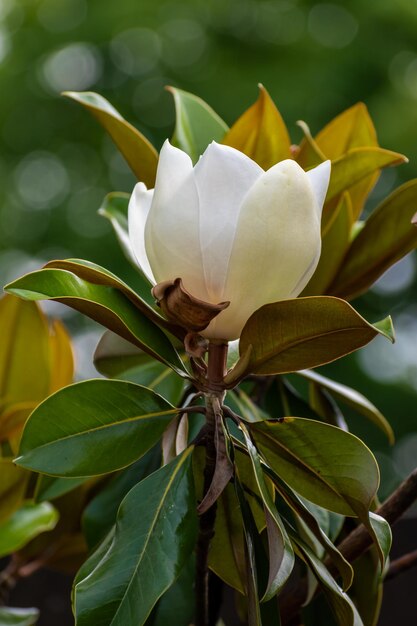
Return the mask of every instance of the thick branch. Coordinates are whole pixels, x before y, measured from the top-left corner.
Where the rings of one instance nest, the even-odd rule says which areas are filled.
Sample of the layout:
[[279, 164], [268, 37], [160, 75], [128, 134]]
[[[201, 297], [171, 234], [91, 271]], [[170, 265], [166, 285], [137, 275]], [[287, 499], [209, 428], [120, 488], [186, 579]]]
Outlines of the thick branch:
[[[417, 469], [412, 472], [380, 507], [375, 512], [385, 519], [391, 526], [397, 521], [414, 502], [417, 498]], [[369, 549], [372, 545], [372, 540], [368, 532], [364, 526], [361, 524], [353, 531], [338, 545], [338, 549], [349, 562], [352, 562]], [[307, 582], [303, 578], [296, 589], [291, 589], [291, 594], [283, 595], [280, 599], [281, 612], [284, 624], [289, 622], [299, 611], [306, 597], [307, 591]], [[324, 563], [332, 575], [337, 575], [337, 571], [328, 556]]]

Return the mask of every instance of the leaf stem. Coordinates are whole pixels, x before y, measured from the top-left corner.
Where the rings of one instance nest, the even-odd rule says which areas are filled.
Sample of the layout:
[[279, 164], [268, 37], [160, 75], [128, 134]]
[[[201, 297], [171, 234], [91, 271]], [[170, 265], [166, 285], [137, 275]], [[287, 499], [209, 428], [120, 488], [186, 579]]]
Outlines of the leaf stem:
[[[205, 395], [206, 404], [205, 445], [206, 453], [204, 475], [203, 499], [208, 491], [212, 482], [216, 465], [216, 447], [215, 443], [216, 417], [222, 411], [221, 406], [224, 397], [223, 380], [226, 372], [227, 344], [210, 342], [208, 350], [207, 387], [208, 391]], [[195, 589], [196, 605], [195, 626], [211, 626], [210, 616], [213, 612], [210, 607], [208, 558], [210, 542], [214, 534], [214, 529], [217, 506], [215, 502], [207, 511], [200, 515], [199, 522], [199, 531], [196, 549], [196, 572]]]

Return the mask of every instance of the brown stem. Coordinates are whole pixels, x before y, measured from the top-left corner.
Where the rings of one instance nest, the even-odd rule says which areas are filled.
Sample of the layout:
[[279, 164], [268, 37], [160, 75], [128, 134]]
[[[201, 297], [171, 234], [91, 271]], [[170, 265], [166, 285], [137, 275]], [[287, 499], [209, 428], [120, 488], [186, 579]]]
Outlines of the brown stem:
[[[382, 517], [392, 526], [405, 512], [414, 502], [417, 498], [417, 469], [412, 472], [380, 507], [375, 512]], [[368, 532], [364, 526], [360, 524], [337, 546], [339, 550], [348, 561], [352, 562], [369, 549], [372, 545], [372, 540]], [[307, 592], [307, 581], [303, 578], [295, 589], [291, 589], [291, 594], [281, 596], [280, 603], [283, 624], [288, 624], [294, 615], [296, 615], [305, 600]], [[331, 560], [327, 556], [324, 563], [332, 575], [337, 575], [337, 571], [334, 566]]]
[[[208, 353], [207, 383], [206, 404], [205, 444], [206, 452], [203, 497], [209, 489], [214, 475], [216, 460], [215, 436], [216, 420], [216, 412], [220, 411], [224, 393], [222, 387], [222, 383], [226, 370], [227, 344], [218, 344], [210, 343]], [[204, 513], [199, 517], [199, 531], [196, 548], [196, 572], [195, 589], [196, 605], [195, 626], [209, 626], [210, 622], [209, 581], [208, 557], [210, 542], [214, 534], [214, 527], [216, 516], [216, 502]]]
[[417, 565], [417, 550], [415, 550], [402, 556], [391, 562], [391, 564], [385, 577], [383, 581], [387, 581], [394, 578], [398, 575]]

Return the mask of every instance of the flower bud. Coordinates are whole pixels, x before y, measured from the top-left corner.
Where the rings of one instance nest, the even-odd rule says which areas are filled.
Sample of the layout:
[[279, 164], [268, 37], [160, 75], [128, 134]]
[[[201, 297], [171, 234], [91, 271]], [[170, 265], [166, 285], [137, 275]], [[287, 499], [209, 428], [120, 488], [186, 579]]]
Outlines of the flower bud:
[[136, 185], [129, 204], [129, 235], [138, 264], [153, 284], [181, 278], [184, 289], [195, 298], [214, 305], [230, 301], [229, 306], [216, 315], [201, 334], [209, 339], [232, 340], [238, 338], [249, 316], [264, 304], [295, 297], [301, 292], [315, 271], [321, 251], [320, 220], [330, 175], [330, 160], [306, 173], [293, 159], [279, 162], [266, 172], [247, 156], [231, 147], [211, 143], [194, 167], [188, 155], [166, 141], [161, 151], [154, 191], [148, 190], [142, 182]]

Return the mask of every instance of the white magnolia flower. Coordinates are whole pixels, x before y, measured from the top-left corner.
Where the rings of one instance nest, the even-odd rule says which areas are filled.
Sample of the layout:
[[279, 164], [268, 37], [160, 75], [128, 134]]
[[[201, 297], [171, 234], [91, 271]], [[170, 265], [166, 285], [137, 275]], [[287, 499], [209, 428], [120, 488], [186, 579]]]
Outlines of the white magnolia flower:
[[330, 160], [306, 173], [294, 160], [284, 160], [265, 171], [246, 155], [231, 147], [212, 142], [194, 167], [189, 156], [166, 141], [161, 151], [154, 190], [147, 190], [143, 182], [136, 185], [129, 204], [129, 233], [132, 247], [140, 267], [153, 284], [181, 277], [185, 289], [196, 298], [215, 304], [230, 300], [230, 306], [220, 313], [201, 334], [211, 339], [233, 340], [239, 336], [244, 325], [252, 313], [264, 304], [295, 297], [302, 291], [316, 269], [321, 251], [320, 220], [330, 176]]

